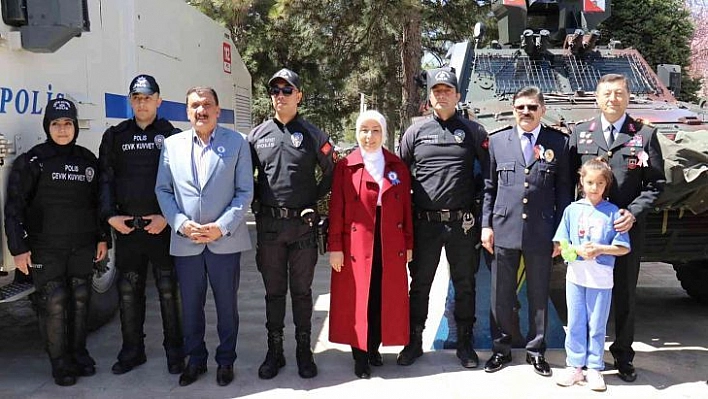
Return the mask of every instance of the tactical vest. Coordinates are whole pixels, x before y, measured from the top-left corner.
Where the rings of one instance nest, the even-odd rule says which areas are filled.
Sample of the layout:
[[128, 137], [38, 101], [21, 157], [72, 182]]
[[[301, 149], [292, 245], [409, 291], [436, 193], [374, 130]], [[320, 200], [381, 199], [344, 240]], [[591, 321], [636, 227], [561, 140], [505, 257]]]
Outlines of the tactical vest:
[[[114, 172], [115, 201], [120, 214], [139, 216], [161, 213], [154, 190], [157, 172], [160, 160], [160, 154], [165, 138], [170, 136], [174, 130], [169, 124], [163, 124], [158, 121], [145, 131], [137, 129], [136, 125], [132, 123], [123, 130], [114, 132], [111, 155]], [[163, 131], [159, 128], [169, 128]]]
[[66, 154], [60, 154], [39, 146], [30, 151], [30, 163], [34, 173], [38, 173], [35, 179], [34, 195], [30, 202], [27, 216], [28, 224], [27, 229], [30, 236], [45, 235], [68, 235], [72, 236], [89, 235], [96, 235], [98, 231], [97, 202], [97, 162], [88, 150], [76, 146]]

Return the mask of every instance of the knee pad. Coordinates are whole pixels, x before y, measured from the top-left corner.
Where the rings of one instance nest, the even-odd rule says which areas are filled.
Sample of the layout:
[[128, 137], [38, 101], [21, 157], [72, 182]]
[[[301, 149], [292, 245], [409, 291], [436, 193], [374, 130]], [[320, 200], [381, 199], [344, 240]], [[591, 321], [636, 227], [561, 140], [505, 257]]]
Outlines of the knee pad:
[[68, 293], [64, 282], [56, 280], [53, 280], [48, 282], [40, 288], [40, 297], [39, 306], [40, 310], [49, 314], [61, 314], [65, 310], [68, 297]]
[[158, 278], [157, 283], [158, 292], [161, 297], [165, 299], [173, 299], [176, 287], [176, 281], [173, 270], [159, 270], [157, 278]]
[[118, 284], [118, 289], [121, 296], [124, 300], [129, 300], [136, 296], [139, 290], [141, 283], [141, 279], [139, 274], [135, 272], [129, 272], [125, 273], [121, 273], [121, 275]]
[[91, 287], [89, 283], [89, 279], [85, 278], [71, 277], [70, 282], [72, 292], [73, 300], [75, 304], [81, 304], [85, 305], [89, 301], [91, 292]]

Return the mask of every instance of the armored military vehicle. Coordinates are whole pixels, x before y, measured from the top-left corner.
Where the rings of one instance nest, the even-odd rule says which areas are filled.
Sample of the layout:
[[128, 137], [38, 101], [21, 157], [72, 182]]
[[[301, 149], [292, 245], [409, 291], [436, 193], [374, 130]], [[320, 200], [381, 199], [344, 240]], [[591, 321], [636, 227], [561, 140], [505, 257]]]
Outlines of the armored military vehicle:
[[[479, 48], [479, 35], [472, 41], [454, 44], [448, 55], [449, 63], [459, 77], [461, 95], [460, 110], [486, 127], [489, 132], [514, 122], [511, 104], [512, 95], [522, 87], [532, 85], [542, 88], [548, 109], [542, 123], [567, 131], [580, 121], [593, 117], [598, 113], [594, 91], [600, 76], [610, 73], [624, 74], [628, 79], [631, 98], [628, 113], [657, 127], [666, 163], [668, 186], [648, 219], [647, 241], [643, 252], [643, 261], [659, 261], [673, 264], [682, 285], [690, 295], [708, 303], [708, 125], [704, 108], [677, 102], [674, 94], [680, 90], [680, 67], [675, 65], [659, 65], [656, 74], [639, 52], [614, 40], [602, 41], [597, 26], [611, 15], [610, 0], [497, 0], [492, 2], [492, 9], [498, 21], [499, 38], [484, 48]], [[483, 28], [479, 25], [476, 33], [482, 34]]]

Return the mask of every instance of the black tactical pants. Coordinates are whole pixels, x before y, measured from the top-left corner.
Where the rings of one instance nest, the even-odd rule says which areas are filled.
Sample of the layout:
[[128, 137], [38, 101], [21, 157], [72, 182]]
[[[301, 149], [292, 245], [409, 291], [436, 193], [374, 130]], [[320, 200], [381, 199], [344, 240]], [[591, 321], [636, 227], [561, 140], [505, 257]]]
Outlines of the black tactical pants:
[[144, 348], [145, 294], [148, 264], [152, 264], [152, 271], [159, 297], [162, 318], [164, 339], [163, 343], [169, 363], [180, 361], [184, 358], [176, 275], [173, 260], [169, 253], [170, 237], [170, 228], [155, 236], [142, 230], [136, 230], [127, 235], [117, 234], [115, 244], [116, 267], [119, 272], [119, 281], [121, 328], [123, 340], [122, 348], [118, 356], [118, 361], [127, 362], [144, 355]]
[[266, 293], [266, 326], [269, 331], [282, 331], [284, 327], [286, 296], [289, 287], [292, 304], [293, 320], [297, 331], [310, 332], [313, 302], [311, 287], [318, 255], [317, 251], [316, 226], [312, 227], [304, 223], [301, 218], [277, 219], [268, 215], [258, 215], [257, 220], [257, 245], [256, 262], [263, 279]]
[[463, 221], [439, 222], [420, 219], [414, 219], [414, 249], [413, 260], [408, 265], [412, 277], [410, 292], [410, 321], [411, 327], [424, 326], [428, 315], [429, 294], [440, 259], [442, 247], [445, 247], [446, 255], [450, 269], [450, 275], [455, 293], [455, 305], [454, 316], [457, 324], [471, 326], [475, 323], [476, 275], [479, 265], [479, 250], [475, 248], [478, 241], [478, 235], [474, 230], [476, 226], [470, 229], [466, 235], [461, 226]]
[[40, 330], [45, 342], [45, 347], [52, 363], [54, 373], [58, 373], [57, 367], [68, 368], [70, 364], [91, 365], [95, 362], [90, 357], [86, 347], [88, 308], [91, 292], [91, 282], [96, 245], [92, 244], [69, 248], [49, 248], [33, 245], [32, 256], [33, 267], [30, 269], [37, 292], [37, 306]]

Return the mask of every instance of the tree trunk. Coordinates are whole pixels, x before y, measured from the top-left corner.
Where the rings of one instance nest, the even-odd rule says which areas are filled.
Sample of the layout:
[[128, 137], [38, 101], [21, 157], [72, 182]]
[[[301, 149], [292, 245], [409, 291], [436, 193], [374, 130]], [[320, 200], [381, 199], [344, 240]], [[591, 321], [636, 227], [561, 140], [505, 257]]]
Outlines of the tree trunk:
[[[401, 130], [399, 134], [402, 134], [411, 123], [411, 118], [417, 116], [420, 103], [419, 89], [415, 79], [420, 73], [420, 68], [422, 55], [421, 30], [421, 16], [420, 3], [413, 0], [404, 2], [402, 31], [401, 50], [402, 80], [402, 105], [400, 109], [400, 118], [399, 125]], [[399, 142], [399, 137], [394, 138], [395, 134], [389, 134], [389, 148], [395, 148], [394, 143]]]

